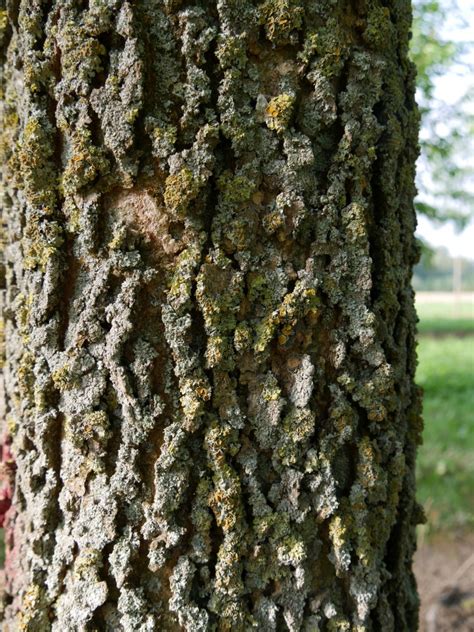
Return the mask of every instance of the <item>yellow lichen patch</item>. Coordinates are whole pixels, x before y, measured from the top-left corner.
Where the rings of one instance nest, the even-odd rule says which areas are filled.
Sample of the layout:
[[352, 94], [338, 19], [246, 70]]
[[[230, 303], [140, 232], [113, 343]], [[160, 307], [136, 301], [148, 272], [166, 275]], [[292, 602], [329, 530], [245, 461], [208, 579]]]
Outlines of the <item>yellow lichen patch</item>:
[[285, 222], [285, 217], [283, 213], [278, 210], [273, 210], [265, 215], [262, 220], [263, 227], [268, 234], [274, 234], [278, 230], [284, 226]]
[[[318, 313], [319, 299], [314, 288], [306, 288], [297, 283], [293, 292], [287, 294], [277, 310], [272, 309], [271, 313], [264, 317], [257, 325], [255, 329], [255, 336], [254, 351], [263, 352], [275, 335], [279, 325], [278, 337], [277, 341], [280, 346], [285, 346], [293, 333], [300, 317], [309, 317], [314, 323]], [[267, 292], [259, 287], [266, 288], [264, 279], [257, 277], [251, 284], [249, 296], [261, 294], [264, 298]]]
[[22, 605], [18, 617], [18, 630], [31, 630], [31, 624], [39, 624], [37, 617], [38, 613], [44, 605], [45, 595], [44, 590], [37, 584], [33, 583], [29, 585], [22, 598]]
[[75, 385], [76, 379], [73, 374], [70, 367], [66, 364], [54, 370], [51, 375], [54, 385], [58, 390], [63, 391], [71, 389]]
[[20, 293], [17, 298], [18, 303], [16, 311], [16, 324], [21, 335], [23, 341], [26, 345], [29, 341], [29, 320], [33, 299], [32, 295], [25, 297], [25, 295]]
[[262, 397], [266, 402], [273, 401], [277, 401], [281, 396], [281, 390], [279, 386], [277, 381], [269, 380], [265, 382], [264, 387], [262, 391]]
[[9, 435], [13, 437], [16, 433], [18, 426], [17, 422], [15, 418], [11, 416], [7, 416], [5, 421], [7, 430]]
[[178, 173], [170, 175], [166, 178], [165, 187], [164, 199], [167, 210], [174, 215], [181, 216], [185, 215], [191, 203], [197, 196], [201, 187], [200, 181], [188, 167], [184, 167]]
[[35, 356], [30, 352], [25, 352], [22, 356], [19, 364], [18, 373], [18, 383], [21, 397], [28, 400], [29, 402], [33, 403], [34, 397], [33, 386], [34, 388], [34, 375], [33, 370], [35, 362]]
[[243, 352], [249, 349], [251, 345], [252, 339], [252, 333], [251, 329], [245, 321], [238, 324], [235, 330], [234, 335], [234, 345], [235, 349], [239, 352]]
[[230, 344], [231, 340], [228, 334], [234, 331], [236, 324], [236, 315], [239, 309], [243, 291], [242, 286], [242, 275], [230, 269], [222, 269], [219, 265], [212, 263], [204, 263], [197, 278], [196, 294], [205, 322], [206, 331], [209, 336], [206, 354], [208, 367], [213, 367], [225, 360], [228, 364], [233, 362], [233, 351]]
[[304, 10], [299, 0], [266, 0], [260, 7], [260, 22], [264, 25], [268, 39], [271, 41], [283, 43], [287, 40], [293, 31], [301, 28], [303, 22]]
[[294, 95], [286, 94], [282, 94], [271, 99], [267, 106], [265, 113], [265, 119], [268, 127], [278, 132], [284, 131], [288, 126], [292, 116], [295, 100]]
[[307, 440], [314, 433], [315, 421], [314, 413], [308, 408], [293, 408], [283, 420], [282, 427], [283, 430], [282, 437], [277, 446], [276, 451], [281, 461], [285, 465], [290, 465], [296, 462]]
[[366, 632], [367, 628], [366, 626], [360, 626], [352, 627], [350, 621], [348, 621], [346, 617], [337, 614], [329, 620], [327, 626], [328, 632]]
[[206, 432], [205, 443], [208, 455], [213, 462], [222, 462], [225, 453], [228, 453], [232, 455], [236, 454], [239, 448], [237, 430], [226, 424], [221, 426], [215, 419], [210, 425]]
[[57, 222], [51, 221], [41, 223], [32, 219], [26, 224], [22, 241], [24, 256], [23, 264], [26, 269], [32, 269], [37, 267], [44, 272], [47, 265], [50, 260], [55, 254], [63, 242], [62, 230], [60, 226]]
[[105, 172], [109, 166], [104, 150], [94, 146], [91, 141], [91, 131], [85, 130], [81, 134], [77, 134], [73, 139], [72, 144], [72, 152], [69, 159], [63, 174], [61, 186], [64, 193], [73, 193], [94, 180], [99, 174]]
[[36, 383], [33, 390], [34, 392], [33, 396], [34, 398], [34, 403], [36, 408], [36, 412], [41, 413], [45, 412], [47, 408], [47, 391]]
[[189, 247], [179, 254], [174, 263], [173, 269], [174, 273], [169, 284], [168, 295], [175, 307], [183, 304], [190, 298], [194, 277], [193, 272], [200, 259], [200, 250], [196, 247]]
[[51, 127], [49, 123], [37, 116], [31, 116], [26, 123], [17, 148], [10, 162], [11, 172], [16, 174], [17, 184], [24, 191], [29, 203], [45, 215], [50, 215], [56, 206], [57, 198], [57, 184], [54, 171], [54, 167], [50, 159], [54, 152]]
[[239, 477], [231, 467], [226, 464], [218, 465], [218, 471], [214, 478], [214, 491], [210, 493], [209, 501], [209, 505], [214, 513], [217, 525], [222, 528], [224, 532], [229, 532], [235, 528], [242, 518], [242, 508], [241, 487]]
[[337, 515], [332, 518], [329, 525], [329, 535], [332, 543], [338, 576], [343, 571], [347, 571], [351, 561], [349, 546], [350, 535], [353, 521], [349, 508], [343, 515]]
[[82, 435], [85, 440], [95, 438], [99, 440], [105, 439], [109, 434], [109, 420], [106, 411], [95, 411], [85, 415], [83, 420], [82, 429]]
[[0, 42], [3, 37], [3, 35], [7, 27], [8, 23], [8, 16], [7, 11], [3, 10], [0, 10]]
[[158, 157], [163, 158], [168, 156], [173, 151], [177, 138], [177, 128], [172, 125], [163, 126], [157, 125], [151, 127], [150, 132], [152, 143], [152, 153]]
[[358, 476], [364, 487], [369, 488], [375, 485], [381, 473], [379, 464], [378, 463], [380, 459], [375, 447], [368, 437], [362, 437], [359, 443], [359, 461], [357, 468]]
[[91, 575], [95, 576], [97, 573], [97, 569], [100, 565], [102, 560], [102, 552], [93, 548], [86, 548], [81, 551], [74, 564], [74, 574], [77, 579], [82, 579], [87, 580], [91, 579]]
[[306, 558], [307, 554], [303, 540], [295, 536], [291, 535], [282, 540], [281, 544], [277, 547], [277, 555], [280, 562], [287, 565], [291, 564], [295, 566], [301, 563]]
[[210, 368], [219, 365], [223, 361], [226, 350], [228, 346], [228, 341], [226, 337], [220, 336], [209, 336], [207, 344], [206, 355], [206, 366]]
[[334, 547], [339, 548], [345, 544], [347, 540], [348, 527], [347, 523], [343, 523], [340, 516], [334, 516], [331, 520], [329, 526], [329, 534]]
[[192, 513], [192, 521], [198, 535], [204, 545], [204, 550], [206, 557], [209, 550], [210, 550], [211, 542], [210, 531], [212, 523], [212, 515], [208, 507], [208, 501], [211, 490], [211, 486], [210, 481], [206, 478], [199, 480], [194, 499]]
[[203, 404], [211, 398], [212, 391], [211, 387], [206, 379], [197, 375], [189, 376], [181, 381], [181, 394], [180, 401], [183, 413], [185, 417], [185, 424], [186, 429], [190, 430], [196, 427], [197, 422], [202, 415], [204, 410]]
[[[254, 351], [259, 352], [263, 352], [267, 347], [274, 335], [278, 324], [280, 320], [278, 316], [270, 314], [257, 325], [255, 335]], [[287, 340], [282, 337], [278, 344], [285, 344]]]

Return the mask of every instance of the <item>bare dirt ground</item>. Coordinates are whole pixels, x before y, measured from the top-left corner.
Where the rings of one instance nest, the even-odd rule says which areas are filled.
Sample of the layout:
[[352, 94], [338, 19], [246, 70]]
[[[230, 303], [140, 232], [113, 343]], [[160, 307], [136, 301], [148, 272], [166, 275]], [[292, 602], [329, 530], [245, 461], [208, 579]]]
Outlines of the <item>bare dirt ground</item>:
[[415, 569], [421, 601], [420, 624], [419, 632], [474, 632], [474, 533], [470, 534], [436, 536], [419, 546], [415, 559]]

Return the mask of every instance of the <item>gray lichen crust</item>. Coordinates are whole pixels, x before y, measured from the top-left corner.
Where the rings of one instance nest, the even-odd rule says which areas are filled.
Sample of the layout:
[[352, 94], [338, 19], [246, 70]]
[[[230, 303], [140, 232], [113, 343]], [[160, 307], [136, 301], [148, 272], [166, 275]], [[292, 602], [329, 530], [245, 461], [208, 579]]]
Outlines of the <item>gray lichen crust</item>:
[[413, 67], [406, 57], [411, 17], [409, 0], [136, 0], [9, 0], [0, 3], [0, 26], [3, 44], [4, 296], [6, 418], [16, 462], [14, 505], [9, 512], [7, 566], [2, 608], [5, 630], [246, 631], [412, 632], [417, 626], [417, 595], [410, 566], [419, 509], [414, 500], [414, 458], [421, 431], [419, 394], [415, 384], [415, 316], [409, 276], [416, 257], [413, 201], [418, 117], [414, 101]]

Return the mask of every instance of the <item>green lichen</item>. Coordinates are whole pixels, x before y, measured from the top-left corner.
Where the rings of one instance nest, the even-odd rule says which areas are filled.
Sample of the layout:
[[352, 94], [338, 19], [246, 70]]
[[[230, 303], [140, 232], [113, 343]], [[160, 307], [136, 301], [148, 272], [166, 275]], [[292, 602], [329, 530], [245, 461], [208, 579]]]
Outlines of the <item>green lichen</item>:
[[281, 544], [277, 547], [277, 555], [280, 562], [286, 565], [290, 565], [296, 566], [306, 559], [307, 555], [305, 545], [303, 540], [294, 536], [288, 536], [282, 540]]
[[181, 391], [180, 401], [182, 412], [186, 420], [185, 424], [188, 430], [195, 429], [200, 419], [203, 415], [205, 409], [204, 404], [211, 398], [211, 388], [206, 380], [202, 377], [198, 375], [193, 375], [183, 379], [180, 384], [180, 393]]
[[[309, 43], [311, 53], [316, 53], [318, 57], [317, 67], [321, 69], [325, 77], [333, 77], [338, 75], [342, 70], [345, 60], [348, 56], [353, 38], [352, 29], [345, 28], [344, 21], [339, 17], [330, 17], [327, 21], [325, 26], [312, 34]], [[348, 21], [357, 19], [349, 13], [344, 17]]]
[[166, 158], [172, 153], [177, 139], [177, 128], [173, 125], [161, 125], [152, 120], [147, 124], [147, 127], [152, 139], [153, 149], [153, 154], [160, 158]]
[[191, 204], [196, 198], [202, 185], [200, 181], [190, 168], [184, 167], [178, 173], [170, 175], [166, 178], [165, 187], [164, 199], [167, 210], [173, 215], [180, 217], [185, 216]]
[[204, 562], [208, 560], [212, 545], [211, 535], [212, 515], [209, 509], [209, 504], [208, 500], [211, 492], [211, 483], [207, 478], [199, 481], [198, 486], [193, 504], [192, 515], [192, 521], [195, 529], [195, 533], [193, 537], [193, 545], [194, 553], [197, 558], [197, 561]]
[[302, 61], [305, 64], [307, 64], [318, 50], [318, 41], [319, 37], [318, 34], [318, 30], [313, 32], [309, 32], [303, 44], [303, 48], [298, 54], [298, 59]]
[[367, 19], [367, 25], [363, 35], [366, 42], [375, 49], [382, 50], [391, 42], [394, 32], [393, 25], [391, 19], [390, 11], [389, 7], [380, 7], [374, 6], [369, 11]]
[[200, 258], [200, 250], [195, 247], [191, 247], [184, 250], [177, 257], [174, 265], [174, 269], [169, 286], [168, 293], [173, 305], [177, 307], [184, 304], [190, 298], [192, 289], [193, 278], [193, 274]]
[[249, 201], [256, 188], [255, 182], [246, 176], [240, 175], [234, 176], [230, 171], [226, 171], [218, 178], [218, 185], [222, 195], [222, 203], [227, 206], [233, 207]]
[[238, 36], [227, 35], [229, 36], [221, 36], [218, 41], [218, 45], [216, 54], [221, 66], [223, 69], [232, 68], [242, 69], [247, 62], [246, 45], [245, 36], [242, 34]]
[[99, 442], [104, 442], [110, 435], [110, 424], [108, 416], [105, 411], [95, 411], [85, 415], [81, 425], [82, 437], [85, 441], [93, 439], [97, 440]]

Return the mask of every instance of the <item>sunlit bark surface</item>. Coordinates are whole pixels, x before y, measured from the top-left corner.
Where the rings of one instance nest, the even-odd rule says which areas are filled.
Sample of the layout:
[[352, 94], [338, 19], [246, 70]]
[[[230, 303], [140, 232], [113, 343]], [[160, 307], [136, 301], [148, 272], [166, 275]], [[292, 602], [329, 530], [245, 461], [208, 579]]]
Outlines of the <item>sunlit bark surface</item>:
[[5, 405], [3, 509], [5, 516], [7, 551], [3, 601], [4, 630], [41, 631], [252, 630], [414, 632], [418, 602], [411, 567], [415, 526], [420, 513], [414, 499], [414, 460], [421, 427], [415, 374], [415, 316], [409, 275], [417, 254], [414, 238], [413, 186], [418, 116], [414, 102], [413, 65], [406, 59], [411, 16], [408, 0], [222, 0], [212, 1], [156, 0], [7, 0], [0, 12], [3, 47], [4, 261]]

